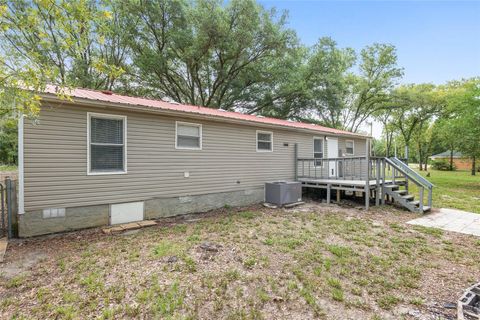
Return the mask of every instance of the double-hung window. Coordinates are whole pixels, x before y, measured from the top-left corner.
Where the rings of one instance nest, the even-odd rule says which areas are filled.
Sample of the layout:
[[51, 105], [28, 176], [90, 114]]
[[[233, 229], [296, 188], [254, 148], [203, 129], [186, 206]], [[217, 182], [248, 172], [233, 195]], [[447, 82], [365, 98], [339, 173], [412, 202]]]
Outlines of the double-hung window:
[[109, 174], [126, 173], [126, 122], [127, 120], [125, 116], [92, 113], [88, 113], [88, 174]]
[[258, 131], [256, 132], [257, 138], [257, 152], [269, 152], [273, 151], [273, 134], [272, 132], [262, 131]]
[[182, 122], [176, 122], [176, 148], [179, 149], [202, 150], [202, 125], [198, 124]]
[[346, 149], [346, 155], [354, 155], [354, 141], [352, 140], [347, 140], [345, 141]]
[[314, 144], [313, 153], [315, 166], [322, 166], [322, 160], [324, 152], [323, 151], [323, 138], [314, 138], [313, 143]]

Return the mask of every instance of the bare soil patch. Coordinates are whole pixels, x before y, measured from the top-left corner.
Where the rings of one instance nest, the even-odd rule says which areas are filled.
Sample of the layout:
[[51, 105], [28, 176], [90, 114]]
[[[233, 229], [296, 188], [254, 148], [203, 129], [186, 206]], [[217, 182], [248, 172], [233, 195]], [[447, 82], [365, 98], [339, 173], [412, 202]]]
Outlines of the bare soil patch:
[[0, 267], [0, 318], [59, 319], [101, 318], [106, 319], [133, 318], [243, 319], [453, 319], [456, 311], [448, 308], [448, 303], [455, 302], [465, 289], [480, 279], [480, 241], [476, 237], [409, 225], [405, 223], [417, 215], [390, 207], [377, 207], [367, 212], [349, 207], [330, 206], [310, 202], [294, 209], [270, 209], [257, 206], [239, 209], [225, 209], [207, 213], [163, 220], [156, 226], [125, 235], [106, 235], [97, 229], [13, 242], [9, 246], [5, 262]]

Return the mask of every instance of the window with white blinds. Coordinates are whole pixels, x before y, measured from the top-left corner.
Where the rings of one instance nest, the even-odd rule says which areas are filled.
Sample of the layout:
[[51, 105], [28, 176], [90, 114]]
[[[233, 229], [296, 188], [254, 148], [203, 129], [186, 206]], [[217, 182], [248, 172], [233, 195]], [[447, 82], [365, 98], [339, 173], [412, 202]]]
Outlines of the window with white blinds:
[[88, 174], [126, 173], [126, 152], [125, 148], [126, 126], [126, 117], [113, 115], [88, 113], [89, 129], [89, 153]]
[[176, 122], [176, 148], [179, 149], [202, 150], [202, 126], [203, 125], [199, 124], [180, 122]]
[[262, 131], [257, 131], [257, 152], [268, 152], [273, 151], [273, 134], [272, 132]]

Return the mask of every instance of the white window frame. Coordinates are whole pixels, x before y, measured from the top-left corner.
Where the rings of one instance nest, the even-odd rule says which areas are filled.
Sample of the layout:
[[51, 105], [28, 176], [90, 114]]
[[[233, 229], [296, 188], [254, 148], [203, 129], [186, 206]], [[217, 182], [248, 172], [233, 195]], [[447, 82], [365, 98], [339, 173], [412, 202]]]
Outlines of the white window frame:
[[315, 140], [321, 140], [322, 142], [322, 158], [323, 160], [325, 157], [325, 137], [315, 136], [313, 138], [312, 153], [314, 161], [314, 166], [317, 167], [323, 167], [323, 165], [324, 161], [322, 160], [321, 163], [322, 163], [321, 165], [317, 165], [316, 163], [316, 159], [321, 159], [319, 158], [315, 158]]
[[[99, 113], [87, 112], [87, 175], [104, 175], [125, 174], [128, 172], [127, 169], [127, 117], [122, 115], [108, 114]], [[119, 120], [123, 120], [123, 155], [123, 164], [124, 170], [106, 171], [91, 171], [91, 165], [90, 167], [91, 158], [90, 160], [91, 148], [90, 134], [91, 124], [91, 117], [96, 118], [110, 119]], [[102, 145], [108, 145], [107, 143]]]
[[[203, 146], [203, 131], [202, 124], [186, 122], [179, 121], [175, 121], [175, 149], [182, 150], [202, 150]], [[179, 146], [178, 143], [178, 125], [192, 126], [200, 128], [199, 129], [199, 147], [187, 147]]]
[[[355, 154], [355, 144], [354, 140], [345, 140], [345, 155], [352, 156]], [[352, 151], [353, 151], [352, 153], [348, 153], [347, 150], [347, 142], [352, 142]]]
[[[256, 130], [256, 151], [259, 152], [273, 152], [273, 140], [274, 142], [273, 132], [270, 131]], [[260, 149], [258, 149], [258, 144], [259, 140], [258, 139], [258, 135], [259, 133], [264, 134], [269, 134], [271, 138], [270, 145], [270, 150]], [[266, 141], [261, 141], [264, 142], [268, 142]]]

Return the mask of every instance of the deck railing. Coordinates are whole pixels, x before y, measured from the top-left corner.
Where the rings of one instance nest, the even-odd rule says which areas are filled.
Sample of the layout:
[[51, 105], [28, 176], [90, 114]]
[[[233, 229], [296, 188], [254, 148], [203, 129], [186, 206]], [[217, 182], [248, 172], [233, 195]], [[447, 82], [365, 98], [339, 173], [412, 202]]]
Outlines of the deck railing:
[[297, 159], [298, 173], [298, 178], [327, 179], [359, 180], [363, 180], [366, 176], [367, 170], [367, 157], [345, 157], [343, 158], [324, 158], [320, 159], [306, 158], [301, 158]]
[[[424, 190], [426, 189], [428, 193], [428, 206], [432, 206], [432, 190], [433, 186], [430, 182], [419, 175], [398, 158], [371, 157], [367, 156], [360, 156], [356, 157], [318, 158], [296, 158], [295, 171], [297, 179], [310, 179], [319, 180], [323, 179], [334, 180], [360, 180], [365, 181], [365, 193], [372, 188], [376, 189], [376, 194], [385, 194], [385, 182], [396, 184], [397, 182], [403, 184], [408, 193], [410, 181], [417, 186], [419, 191], [420, 210], [423, 210], [423, 204]], [[379, 204], [380, 199], [377, 195], [375, 204]], [[383, 197], [382, 204], [385, 197]]]
[[321, 158], [297, 158], [297, 178], [322, 179], [347, 180], [376, 180], [378, 172], [380, 180], [384, 178], [394, 180], [398, 179], [402, 179], [406, 176], [394, 168], [390, 165], [386, 166], [385, 174], [381, 171], [382, 162], [384, 158], [374, 157], [359, 156], [357, 157]]

